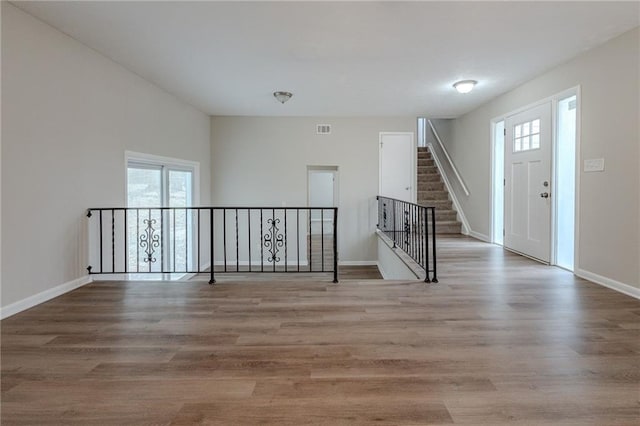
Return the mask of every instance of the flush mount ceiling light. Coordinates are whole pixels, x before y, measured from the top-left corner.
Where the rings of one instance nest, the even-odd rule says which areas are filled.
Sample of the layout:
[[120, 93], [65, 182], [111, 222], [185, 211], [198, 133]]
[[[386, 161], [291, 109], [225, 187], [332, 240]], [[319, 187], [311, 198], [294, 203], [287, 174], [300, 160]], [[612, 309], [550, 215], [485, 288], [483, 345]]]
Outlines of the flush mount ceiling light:
[[477, 81], [473, 80], [463, 80], [457, 82], [453, 84], [453, 86], [458, 92], [463, 94], [471, 92], [476, 84], [477, 84]]
[[292, 93], [284, 91], [277, 91], [273, 93], [273, 95], [279, 102], [283, 104], [286, 102], [293, 96]]

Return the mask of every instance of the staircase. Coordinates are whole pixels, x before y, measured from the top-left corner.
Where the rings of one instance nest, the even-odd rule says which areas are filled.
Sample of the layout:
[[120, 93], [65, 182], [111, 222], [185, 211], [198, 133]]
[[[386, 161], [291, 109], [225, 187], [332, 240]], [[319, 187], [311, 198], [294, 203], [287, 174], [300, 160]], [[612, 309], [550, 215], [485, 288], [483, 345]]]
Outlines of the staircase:
[[457, 219], [457, 212], [453, 209], [453, 205], [438, 169], [427, 147], [418, 147], [418, 152], [417, 185], [418, 191], [417, 200], [419, 205], [432, 206], [436, 207], [436, 234], [461, 234], [461, 224]]

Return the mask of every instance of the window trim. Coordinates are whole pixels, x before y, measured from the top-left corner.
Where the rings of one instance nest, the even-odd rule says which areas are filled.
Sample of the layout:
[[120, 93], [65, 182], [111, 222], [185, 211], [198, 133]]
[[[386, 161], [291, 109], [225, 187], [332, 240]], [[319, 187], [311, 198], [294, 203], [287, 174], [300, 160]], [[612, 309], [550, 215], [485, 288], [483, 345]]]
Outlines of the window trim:
[[168, 170], [189, 171], [193, 172], [193, 183], [192, 206], [200, 206], [200, 162], [168, 157], [130, 151], [125, 151], [124, 160], [124, 174], [125, 178], [124, 187], [125, 206], [128, 206], [128, 169], [130, 164], [135, 167], [148, 168], [152, 169], [157, 167], [164, 168]]

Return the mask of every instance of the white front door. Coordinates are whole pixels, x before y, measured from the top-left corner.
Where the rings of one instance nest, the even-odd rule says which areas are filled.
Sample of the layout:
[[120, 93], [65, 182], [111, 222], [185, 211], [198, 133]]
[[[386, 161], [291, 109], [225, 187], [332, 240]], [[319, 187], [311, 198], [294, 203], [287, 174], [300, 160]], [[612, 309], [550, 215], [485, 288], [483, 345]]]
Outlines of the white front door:
[[414, 202], [413, 184], [414, 176], [414, 160], [417, 152], [414, 143], [414, 136], [412, 132], [400, 133], [386, 133], [380, 133], [380, 195], [409, 202]]
[[551, 143], [551, 103], [547, 102], [541, 105], [511, 116], [506, 119], [505, 157], [504, 222], [504, 247], [526, 255], [547, 263], [550, 261], [551, 205]]

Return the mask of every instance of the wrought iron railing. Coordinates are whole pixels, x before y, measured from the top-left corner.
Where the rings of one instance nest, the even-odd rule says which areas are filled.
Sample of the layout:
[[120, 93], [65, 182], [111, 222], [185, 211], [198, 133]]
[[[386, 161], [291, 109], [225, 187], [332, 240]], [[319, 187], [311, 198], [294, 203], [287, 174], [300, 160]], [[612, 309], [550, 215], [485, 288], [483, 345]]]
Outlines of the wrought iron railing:
[[333, 282], [338, 282], [337, 225], [338, 208], [294, 207], [184, 207], [122, 208], [92, 208], [87, 210], [89, 241], [89, 274], [174, 273], [209, 273], [211, 285], [218, 273], [278, 272], [333, 273]]
[[394, 248], [399, 247], [416, 262], [419, 266], [425, 270], [425, 282], [438, 282], [436, 260], [436, 228], [435, 207], [429, 207], [387, 197], [378, 196], [378, 229], [388, 237], [393, 243]]

